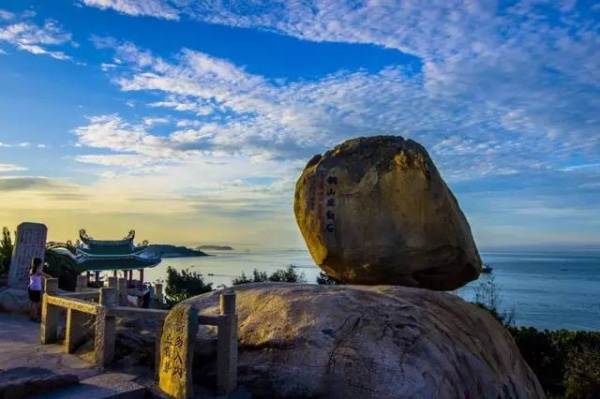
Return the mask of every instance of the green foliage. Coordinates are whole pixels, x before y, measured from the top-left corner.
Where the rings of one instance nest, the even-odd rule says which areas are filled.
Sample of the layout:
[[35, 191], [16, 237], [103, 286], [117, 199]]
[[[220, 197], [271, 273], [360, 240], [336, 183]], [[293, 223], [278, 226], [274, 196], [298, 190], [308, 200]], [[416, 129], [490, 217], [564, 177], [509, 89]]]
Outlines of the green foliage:
[[233, 279], [232, 284], [237, 285], [252, 283], [267, 282], [277, 282], [300, 283], [305, 283], [306, 279], [303, 273], [298, 274], [292, 266], [289, 266], [285, 269], [281, 269], [276, 271], [269, 276], [268, 276], [266, 272], [260, 272], [256, 269], [254, 269], [252, 277], [248, 277], [244, 272], [239, 276]]
[[566, 388], [565, 395], [566, 398], [589, 399], [600, 398], [600, 347], [597, 343], [583, 343], [580, 347], [570, 351], [566, 366], [565, 379]]
[[269, 281], [274, 282], [279, 282], [298, 283], [302, 284], [307, 282], [303, 273], [298, 274], [294, 268], [290, 265], [285, 269], [276, 271], [269, 277]]
[[169, 266], [167, 269], [167, 278], [165, 292], [167, 305], [169, 308], [186, 299], [212, 291], [212, 283], [205, 283], [201, 274], [188, 270], [188, 269], [179, 271]]
[[536, 375], [547, 394], [552, 395], [564, 396], [568, 398], [600, 398], [600, 332], [558, 330], [552, 331], [545, 330], [541, 331], [532, 327], [508, 328], [523, 357]]
[[253, 276], [249, 277], [243, 272], [240, 276], [237, 277], [232, 280], [232, 285], [238, 285], [252, 283], [256, 283], [269, 281], [269, 278], [266, 272], [260, 272], [256, 269], [253, 270]]
[[14, 246], [11, 235], [10, 231], [7, 227], [3, 227], [2, 232], [2, 238], [0, 241], [0, 276], [8, 273], [8, 271], [12, 257]]
[[558, 397], [570, 399], [585, 399], [600, 398], [600, 332], [571, 331], [565, 330], [547, 331], [541, 331], [531, 327], [514, 327], [514, 310], [507, 312], [501, 312], [499, 308], [501, 301], [500, 290], [493, 277], [478, 286], [475, 297], [475, 304], [488, 311], [502, 324], [506, 327], [513, 337], [524, 359], [536, 375], [545, 392], [551, 397]]
[[323, 272], [320, 272], [318, 277], [317, 278], [317, 284], [322, 285], [338, 285], [345, 284], [341, 282], [334, 279]]
[[486, 281], [481, 282], [477, 289], [476, 287], [474, 304], [490, 312], [493, 317], [497, 319], [500, 323], [506, 327], [514, 326], [515, 316], [515, 312], [514, 308], [508, 311], [500, 311], [501, 299], [501, 288], [496, 284], [494, 275]]
[[44, 270], [44, 272], [59, 280], [59, 288], [68, 291], [75, 291], [77, 278], [81, 271], [75, 259], [75, 248], [71, 242], [67, 241], [66, 243], [51, 242], [47, 243], [44, 258], [45, 263], [48, 265]]

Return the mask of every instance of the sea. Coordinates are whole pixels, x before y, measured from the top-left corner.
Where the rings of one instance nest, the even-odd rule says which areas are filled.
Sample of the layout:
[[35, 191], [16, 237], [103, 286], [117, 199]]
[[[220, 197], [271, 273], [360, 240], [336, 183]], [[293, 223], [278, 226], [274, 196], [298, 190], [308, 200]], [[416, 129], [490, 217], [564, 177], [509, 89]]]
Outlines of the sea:
[[[498, 250], [481, 252], [482, 260], [494, 268], [490, 274], [482, 274], [480, 278], [453, 292], [471, 302], [482, 285], [493, 283], [497, 288], [499, 307], [503, 312], [513, 312], [516, 326], [531, 326], [541, 329], [600, 330], [600, 250], [579, 250], [544, 251], [536, 250]], [[315, 283], [320, 270], [315, 264], [306, 250], [288, 249], [264, 249], [249, 248], [227, 251], [206, 251], [211, 256], [187, 258], [166, 258], [155, 268], [146, 270], [146, 282], [165, 281], [167, 267], [171, 266], [179, 270], [186, 269], [202, 274], [205, 281], [212, 283], [214, 288], [230, 286], [232, 279], [244, 273], [250, 276], [255, 269], [269, 273], [293, 264], [299, 273], [303, 273], [308, 283]]]

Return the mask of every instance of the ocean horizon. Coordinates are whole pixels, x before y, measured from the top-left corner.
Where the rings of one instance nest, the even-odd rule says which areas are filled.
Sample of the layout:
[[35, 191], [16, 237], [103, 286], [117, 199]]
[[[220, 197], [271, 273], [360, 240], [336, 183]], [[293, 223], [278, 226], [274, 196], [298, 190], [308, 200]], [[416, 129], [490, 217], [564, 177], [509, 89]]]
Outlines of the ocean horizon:
[[[514, 248], [480, 250], [483, 262], [493, 266], [493, 273], [483, 274], [478, 279], [453, 292], [468, 301], [474, 300], [477, 289], [481, 284], [486, 284], [493, 279], [499, 293], [499, 307], [501, 311], [514, 312], [516, 326], [531, 326], [539, 329], [600, 330], [600, 248], [559, 249], [555, 250], [535, 248]], [[251, 274], [256, 269], [269, 273], [293, 264], [298, 272], [303, 273], [308, 283], [316, 283], [316, 278], [321, 270], [315, 265], [307, 250], [292, 248], [285, 249], [277, 248], [236, 247], [230, 251], [206, 251], [209, 257], [175, 258], [165, 258], [159, 266], [147, 270], [146, 279], [151, 282], [165, 280], [167, 266], [171, 266], [179, 270], [188, 269], [202, 274], [205, 280], [213, 284], [213, 288], [231, 286], [231, 281], [242, 273]]]

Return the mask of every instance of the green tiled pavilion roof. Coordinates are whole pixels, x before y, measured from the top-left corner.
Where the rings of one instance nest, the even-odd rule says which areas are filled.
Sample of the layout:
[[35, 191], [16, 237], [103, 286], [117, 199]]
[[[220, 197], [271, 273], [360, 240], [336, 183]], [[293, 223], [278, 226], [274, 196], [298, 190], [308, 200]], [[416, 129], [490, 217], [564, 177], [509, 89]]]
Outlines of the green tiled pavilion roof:
[[120, 270], [134, 270], [148, 268], [156, 266], [161, 262], [161, 258], [145, 258], [133, 255], [135, 256], [101, 258], [95, 257], [84, 257], [79, 259], [78, 263], [81, 269], [85, 271], [97, 271]]
[[139, 252], [146, 249], [147, 245], [139, 246], [133, 246], [132, 243], [124, 241], [91, 241], [85, 246], [78, 246], [79, 251], [90, 256], [97, 255], [103, 256], [120, 255], [127, 255]]

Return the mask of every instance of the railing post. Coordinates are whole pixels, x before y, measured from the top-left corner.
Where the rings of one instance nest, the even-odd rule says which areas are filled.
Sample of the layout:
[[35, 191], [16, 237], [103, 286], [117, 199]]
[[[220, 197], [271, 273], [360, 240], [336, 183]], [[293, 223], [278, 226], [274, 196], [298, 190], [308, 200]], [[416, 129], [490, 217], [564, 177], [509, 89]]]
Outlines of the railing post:
[[65, 353], [73, 353], [75, 350], [83, 341], [91, 318], [88, 314], [69, 308], [67, 311], [67, 318], [65, 340]]
[[58, 278], [46, 278], [44, 284], [44, 293], [52, 295], [56, 294], [58, 291], [58, 284], [59, 282]]
[[58, 279], [54, 278], [46, 278], [44, 285], [44, 292], [42, 304], [41, 326], [40, 331], [40, 339], [42, 344], [48, 344], [57, 341], [57, 330], [60, 314], [60, 310], [58, 307], [48, 304], [48, 296], [57, 292], [58, 288]]
[[79, 275], [77, 276], [76, 285], [76, 292], [83, 292], [88, 285], [88, 276], [86, 275]]
[[225, 292], [220, 295], [220, 308], [221, 316], [218, 328], [217, 374], [217, 385], [219, 393], [224, 394], [228, 394], [234, 391], [237, 386], [237, 371], [238, 353], [237, 330], [236, 297], [236, 292]]
[[118, 288], [118, 278], [116, 277], [108, 277], [108, 286], [109, 288], [113, 288], [117, 290]]
[[96, 315], [95, 332], [95, 351], [96, 364], [101, 367], [108, 365], [114, 358], [116, 334], [116, 318], [108, 316], [106, 311], [108, 307], [116, 306], [117, 300], [117, 291], [113, 288], [104, 287], [100, 289], [100, 306]]
[[163, 309], [164, 304], [163, 303], [163, 285], [159, 283], [155, 283], [155, 308], [159, 309]]
[[156, 330], [155, 353], [155, 378], [159, 378], [160, 370], [161, 352], [160, 354], [161, 346], [161, 339], [163, 331], [164, 325], [164, 320], [159, 320], [157, 326]]
[[128, 293], [127, 284], [127, 279], [125, 278], [118, 278], [118, 302], [119, 306], [127, 306], [128, 304], [127, 297]]

